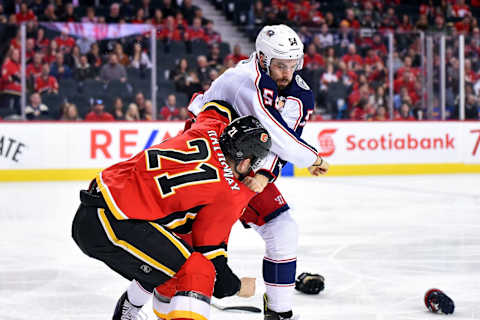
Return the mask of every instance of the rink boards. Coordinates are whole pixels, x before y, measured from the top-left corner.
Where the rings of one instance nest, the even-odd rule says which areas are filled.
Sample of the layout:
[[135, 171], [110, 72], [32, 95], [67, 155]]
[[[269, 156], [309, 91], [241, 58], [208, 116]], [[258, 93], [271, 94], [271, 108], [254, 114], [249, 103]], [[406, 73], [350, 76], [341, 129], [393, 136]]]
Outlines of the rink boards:
[[[426, 174], [451, 173], [480, 173], [480, 122], [332, 122], [309, 122], [304, 129], [302, 138], [313, 145], [331, 164], [330, 175]], [[16, 122], [3, 122], [0, 126], [0, 181], [34, 181], [87, 180], [92, 178], [100, 169], [129, 158], [138, 152], [165, 139], [175, 135], [183, 129], [183, 122], [120, 122], [104, 123], [82, 122], [63, 123], [51, 122], [28, 123]], [[287, 165], [281, 173], [286, 176], [300, 176], [308, 174], [306, 169], [297, 168]]]

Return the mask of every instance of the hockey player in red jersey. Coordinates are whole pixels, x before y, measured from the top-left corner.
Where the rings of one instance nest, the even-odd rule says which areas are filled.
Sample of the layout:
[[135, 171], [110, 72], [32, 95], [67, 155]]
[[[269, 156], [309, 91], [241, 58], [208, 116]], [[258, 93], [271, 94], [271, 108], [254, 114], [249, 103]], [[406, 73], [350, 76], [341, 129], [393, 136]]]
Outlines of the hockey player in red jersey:
[[307, 168], [312, 176], [319, 176], [328, 172], [329, 165], [318, 153], [314, 147], [300, 137], [310, 114], [314, 111], [314, 97], [312, 91], [297, 71], [303, 67], [303, 44], [299, 36], [289, 27], [285, 25], [264, 26], [258, 35], [255, 43], [256, 51], [251, 54], [248, 60], [242, 60], [234, 67], [226, 71], [212, 83], [209, 89], [193, 98], [188, 108], [192, 113], [197, 114], [205, 102], [216, 99], [224, 100], [233, 105], [239, 115], [254, 115], [269, 132], [272, 138], [272, 147], [270, 153], [255, 171], [254, 182], [258, 191], [264, 190], [253, 198], [241, 219], [243, 223], [255, 229], [265, 241], [266, 247], [263, 263], [263, 276], [266, 289], [265, 320], [278, 320], [295, 319], [293, 312], [293, 294], [295, 282], [298, 229], [289, 206], [274, 183], [283, 165], [287, 161], [301, 168]]
[[[254, 294], [254, 278], [238, 278], [227, 265], [227, 245], [231, 228], [255, 193], [244, 184], [253, 178], [248, 175], [252, 167], [266, 156], [271, 146], [270, 135], [253, 116], [238, 117], [232, 106], [223, 101], [212, 101], [205, 104], [193, 126], [184, 133], [145, 150], [130, 159], [116, 164], [100, 172], [92, 182], [88, 190], [82, 190], [80, 194], [81, 203], [73, 221], [72, 236], [84, 253], [107, 264], [110, 268], [131, 281], [129, 289], [120, 297], [112, 320], [135, 319], [140, 309], [148, 300], [155, 287], [165, 284], [165, 292], [169, 292], [168, 310], [164, 310], [165, 314], [156, 313], [159, 318], [178, 319], [208, 319], [212, 293], [219, 298], [236, 294], [246, 297]], [[191, 233], [191, 245], [176, 235]]]

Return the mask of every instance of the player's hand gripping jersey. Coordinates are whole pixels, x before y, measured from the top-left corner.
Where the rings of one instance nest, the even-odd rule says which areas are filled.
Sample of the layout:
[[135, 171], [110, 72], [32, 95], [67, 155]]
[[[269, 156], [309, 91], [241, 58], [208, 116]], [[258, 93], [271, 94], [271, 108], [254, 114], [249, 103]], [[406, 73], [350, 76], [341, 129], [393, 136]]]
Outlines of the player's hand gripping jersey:
[[257, 172], [262, 169], [268, 171], [276, 178], [280, 169], [280, 160], [288, 161], [299, 167], [307, 167], [312, 165], [317, 158], [317, 152], [313, 147], [300, 138], [305, 123], [314, 107], [314, 99], [312, 91], [301, 77], [295, 73], [291, 84], [282, 91], [278, 91], [277, 86], [270, 76], [260, 68], [254, 51], [249, 59], [239, 62], [236, 67], [228, 70], [212, 83], [211, 87], [203, 94], [196, 95], [188, 109], [197, 116], [205, 102], [216, 99], [226, 101], [234, 106], [239, 116], [251, 115], [255, 116], [269, 132], [272, 137], [272, 145], [271, 152], [262, 163], [260, 168], [256, 168]]
[[226, 249], [231, 226], [239, 219], [248, 203], [255, 194], [235, 177], [226, 162], [218, 141], [223, 130], [237, 113], [229, 107], [216, 102], [208, 102], [203, 108], [196, 121], [189, 130], [182, 134], [147, 149], [128, 160], [114, 165], [100, 172], [96, 178], [98, 186], [110, 210], [117, 219], [138, 219], [154, 221], [177, 233], [183, 234], [191, 232], [193, 249], [202, 253], [215, 264], [218, 278], [227, 278], [222, 283], [232, 288], [230, 294], [235, 294], [241, 286], [239, 280], [226, 265], [227, 258]]

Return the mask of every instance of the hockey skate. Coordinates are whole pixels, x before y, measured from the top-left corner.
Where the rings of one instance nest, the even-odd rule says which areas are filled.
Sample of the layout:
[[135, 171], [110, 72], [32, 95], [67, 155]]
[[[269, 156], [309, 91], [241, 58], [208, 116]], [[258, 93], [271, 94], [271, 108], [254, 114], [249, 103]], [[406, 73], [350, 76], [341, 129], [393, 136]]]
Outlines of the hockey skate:
[[299, 320], [300, 317], [298, 315], [294, 316], [292, 311], [283, 312], [279, 313], [269, 309], [267, 304], [268, 300], [266, 293], [265, 292], [263, 302], [264, 300], [264, 320]]
[[117, 303], [112, 320], [138, 320], [137, 315], [139, 314], [141, 307], [134, 306], [134, 305], [130, 303], [127, 296], [127, 292], [125, 292], [120, 298], [118, 302]]

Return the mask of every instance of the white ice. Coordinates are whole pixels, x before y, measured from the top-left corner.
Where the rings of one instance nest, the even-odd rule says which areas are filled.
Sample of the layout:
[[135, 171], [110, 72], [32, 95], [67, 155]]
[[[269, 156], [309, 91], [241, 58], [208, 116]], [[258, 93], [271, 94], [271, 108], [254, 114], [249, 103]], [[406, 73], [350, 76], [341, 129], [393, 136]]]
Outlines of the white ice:
[[[300, 229], [300, 239], [297, 272], [308, 271], [322, 274], [326, 279], [326, 290], [314, 297], [295, 293], [294, 311], [301, 316], [301, 320], [319, 319], [346, 320], [380, 319], [391, 320], [440, 319], [446, 317], [429, 313], [423, 305], [423, 295], [430, 287], [440, 288], [454, 300], [456, 305], [455, 314], [446, 319], [480, 319], [480, 175], [417, 176], [287, 178], [279, 179], [278, 184], [292, 208]], [[100, 262], [87, 257], [77, 248], [70, 236], [71, 222], [78, 203], [78, 190], [86, 187], [87, 182], [47, 182], [43, 183], [0, 183], [0, 320], [36, 319], [63, 320], [75, 319], [90, 320], [110, 319], [114, 304], [129, 283]], [[263, 242], [255, 232], [236, 225], [232, 233], [229, 248], [229, 262], [239, 276], [257, 276], [257, 293], [254, 298], [245, 300], [238, 298], [220, 300], [223, 305], [242, 304], [261, 306], [261, 297], [264, 287], [261, 277], [261, 265], [263, 254]], [[212, 309], [211, 319], [246, 320], [263, 318], [257, 314], [229, 313]], [[146, 305], [145, 312], [149, 319], [154, 320], [150, 308]]]

